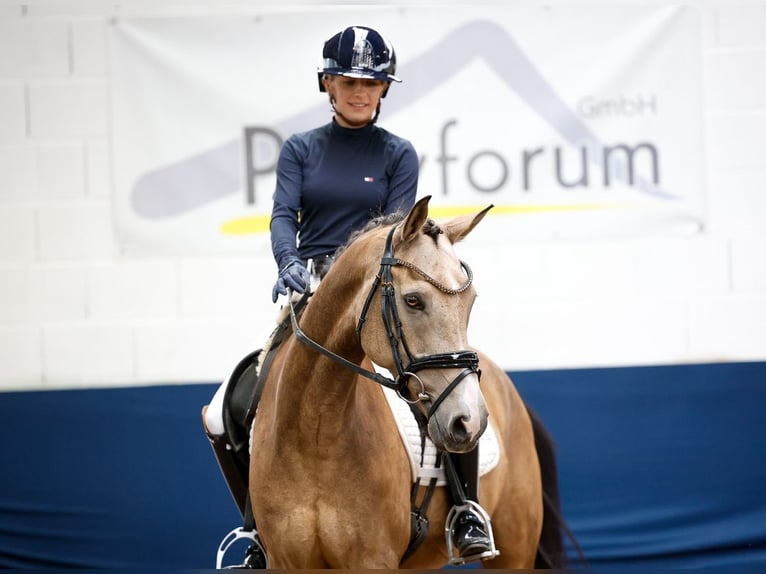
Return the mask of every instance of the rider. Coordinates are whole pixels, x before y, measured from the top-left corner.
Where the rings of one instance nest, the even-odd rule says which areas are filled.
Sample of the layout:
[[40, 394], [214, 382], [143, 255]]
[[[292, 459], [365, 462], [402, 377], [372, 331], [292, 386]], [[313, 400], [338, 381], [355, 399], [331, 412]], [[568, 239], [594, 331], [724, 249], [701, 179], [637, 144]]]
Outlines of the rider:
[[[402, 81], [395, 76], [396, 58], [392, 45], [373, 29], [360, 25], [346, 28], [325, 42], [318, 77], [319, 90], [328, 94], [334, 117], [330, 122], [320, 127], [290, 136], [282, 147], [277, 166], [277, 176], [270, 227], [272, 250], [278, 269], [278, 277], [272, 292], [272, 301], [292, 290], [300, 294], [309, 289], [311, 279], [321, 279], [331, 263], [335, 250], [346, 242], [350, 234], [376, 215], [410, 211], [415, 202], [419, 167], [418, 157], [411, 143], [377, 126], [381, 103], [392, 82]], [[244, 496], [247, 491], [247, 471], [233, 460], [232, 450], [227, 445], [222, 419], [223, 401], [228, 380], [219, 389], [204, 414], [204, 423], [225, 478], [240, 510], [244, 510]], [[453, 539], [461, 557], [469, 560], [489, 550], [491, 543], [481, 517], [470, 511], [463, 511], [457, 518]], [[478, 475], [477, 450], [463, 455], [451, 455], [468, 499], [477, 501]], [[242, 567], [257, 567], [266, 563], [258, 548], [253, 546]]]

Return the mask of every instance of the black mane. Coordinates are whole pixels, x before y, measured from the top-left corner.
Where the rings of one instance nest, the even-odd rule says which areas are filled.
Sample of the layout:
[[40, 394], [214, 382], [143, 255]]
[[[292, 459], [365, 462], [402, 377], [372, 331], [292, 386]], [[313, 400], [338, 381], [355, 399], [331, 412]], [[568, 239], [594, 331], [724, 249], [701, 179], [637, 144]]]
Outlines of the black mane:
[[[338, 248], [335, 254], [336, 258], [339, 255], [360, 236], [376, 228], [390, 225], [394, 225], [404, 220], [406, 214], [397, 211], [393, 213], [380, 215], [373, 218], [362, 228], [352, 233], [346, 243]], [[424, 234], [436, 241], [439, 234], [444, 232], [433, 219], [428, 218], [424, 224], [422, 230]]]

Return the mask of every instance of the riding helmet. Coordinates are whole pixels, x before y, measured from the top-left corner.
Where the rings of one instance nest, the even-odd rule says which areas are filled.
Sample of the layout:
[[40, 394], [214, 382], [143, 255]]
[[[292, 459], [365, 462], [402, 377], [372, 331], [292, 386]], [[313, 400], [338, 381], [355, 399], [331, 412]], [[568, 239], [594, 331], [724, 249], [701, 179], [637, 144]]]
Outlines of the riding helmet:
[[319, 91], [325, 91], [322, 81], [323, 75], [334, 75], [358, 78], [370, 79], [400, 82], [402, 81], [394, 75], [396, 67], [396, 58], [393, 46], [376, 31], [370, 28], [362, 26], [353, 26], [347, 28], [330, 38], [324, 45], [321, 65], [318, 69]]

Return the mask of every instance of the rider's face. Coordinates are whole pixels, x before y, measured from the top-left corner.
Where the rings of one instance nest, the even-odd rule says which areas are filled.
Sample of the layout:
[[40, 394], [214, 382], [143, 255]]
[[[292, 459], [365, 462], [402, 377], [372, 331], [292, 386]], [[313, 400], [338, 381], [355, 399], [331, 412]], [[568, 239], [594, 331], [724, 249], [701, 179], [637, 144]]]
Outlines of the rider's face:
[[342, 76], [328, 76], [323, 79], [325, 88], [335, 101], [336, 121], [344, 127], [359, 127], [369, 123], [376, 111], [379, 102], [387, 86], [387, 82], [380, 80], [353, 78]]

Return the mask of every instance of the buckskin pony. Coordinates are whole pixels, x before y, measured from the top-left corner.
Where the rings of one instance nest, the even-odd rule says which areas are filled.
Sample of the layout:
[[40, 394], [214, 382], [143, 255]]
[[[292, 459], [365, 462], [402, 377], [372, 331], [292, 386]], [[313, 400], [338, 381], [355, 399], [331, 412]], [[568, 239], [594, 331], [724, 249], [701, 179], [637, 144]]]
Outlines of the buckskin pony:
[[[272, 363], [254, 421], [250, 473], [250, 496], [255, 522], [271, 568], [330, 568], [353, 569], [439, 568], [448, 561], [444, 524], [452, 503], [448, 487], [435, 489], [427, 513], [431, 527], [415, 552], [403, 560], [410, 544], [412, 473], [408, 456], [382, 388], [388, 385], [413, 404], [430, 439], [440, 451], [465, 452], [475, 447], [490, 418], [499, 443], [499, 463], [480, 479], [480, 503], [490, 516], [499, 556], [482, 564], [490, 568], [560, 567], [563, 555], [556, 472], [550, 438], [523, 402], [506, 373], [487, 356], [468, 345], [467, 326], [476, 294], [469, 265], [459, 260], [452, 245], [466, 238], [491, 207], [438, 224], [428, 218], [429, 197], [424, 197], [397, 223], [383, 222], [362, 231], [341, 252], [294, 325], [296, 331], [282, 343]], [[390, 377], [376, 373], [373, 363], [389, 371]], [[416, 495], [425, 496], [425, 486]]]

